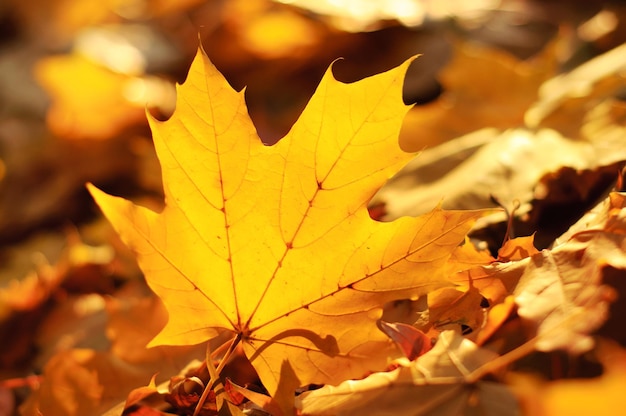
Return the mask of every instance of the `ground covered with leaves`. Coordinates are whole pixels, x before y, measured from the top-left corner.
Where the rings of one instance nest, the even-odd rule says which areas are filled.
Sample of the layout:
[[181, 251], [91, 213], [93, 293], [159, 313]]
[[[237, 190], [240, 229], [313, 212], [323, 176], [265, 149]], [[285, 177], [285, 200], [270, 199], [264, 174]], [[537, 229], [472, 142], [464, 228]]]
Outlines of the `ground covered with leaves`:
[[290, 415], [617, 414], [626, 384], [626, 341], [620, 324], [625, 315], [626, 223], [625, 10], [619, 3], [482, 1], [434, 6], [414, 0], [412, 8], [398, 10], [378, 0], [366, 8], [320, 2], [225, 1], [221, 2], [33, 2], [10, 2], [0, 11], [6, 38], [0, 46], [4, 105], [0, 113], [0, 256], [0, 415]]

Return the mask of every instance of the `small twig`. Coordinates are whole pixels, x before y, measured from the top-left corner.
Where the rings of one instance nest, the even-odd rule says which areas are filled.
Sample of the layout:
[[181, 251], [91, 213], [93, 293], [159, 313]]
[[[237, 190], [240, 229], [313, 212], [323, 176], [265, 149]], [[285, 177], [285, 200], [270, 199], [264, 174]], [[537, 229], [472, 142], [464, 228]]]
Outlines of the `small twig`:
[[487, 374], [494, 373], [504, 367], [526, 356], [535, 351], [535, 345], [539, 339], [534, 338], [529, 341], [503, 355], [499, 356], [478, 368], [465, 377], [465, 381], [470, 384], [475, 383], [487, 375]]
[[502, 244], [503, 245], [509, 240], [515, 237], [513, 227], [513, 223], [516, 210], [520, 208], [521, 205], [519, 200], [515, 199], [513, 202], [513, 206], [511, 210], [504, 206], [504, 205], [495, 195], [491, 194], [490, 197], [491, 201], [500, 207], [504, 209], [507, 217], [507, 227], [504, 238]]
[[[219, 356], [225, 351], [227, 350], [230, 345], [228, 342], [225, 342], [221, 344], [213, 351], [209, 353], [211, 354], [207, 354], [207, 359], [212, 358], [214, 359]], [[207, 350], [210, 351], [210, 346], [211, 345], [207, 344]]]

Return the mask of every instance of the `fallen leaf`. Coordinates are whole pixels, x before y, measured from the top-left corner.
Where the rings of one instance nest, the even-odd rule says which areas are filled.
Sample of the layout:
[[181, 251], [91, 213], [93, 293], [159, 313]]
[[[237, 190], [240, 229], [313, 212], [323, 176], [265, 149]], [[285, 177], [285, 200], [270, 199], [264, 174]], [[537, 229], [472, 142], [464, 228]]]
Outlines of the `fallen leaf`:
[[156, 148], [162, 165], [166, 206], [160, 214], [88, 187], [124, 241], [135, 250], [150, 287], [162, 298], [170, 316], [167, 326], [149, 345], [185, 345], [204, 342], [227, 330], [240, 339], [247, 355], [271, 395], [286, 407], [291, 407], [294, 387], [311, 383], [334, 383], [383, 367], [391, 344], [374, 324], [385, 301], [416, 296], [448, 283], [443, 271], [453, 249], [460, 244], [480, 212], [444, 211], [438, 208], [424, 216], [383, 223], [370, 219], [366, 204], [376, 190], [412, 156], [399, 149], [397, 135], [407, 107], [401, 97], [404, 74], [410, 60], [393, 70], [350, 84], [338, 83], [328, 70], [303, 113], [288, 135], [274, 146], [262, 145], [248, 116], [242, 94], [234, 92], [200, 49], [184, 84], [178, 87], [177, 109], [171, 119], [163, 123], [150, 118]]
[[274, 416], [282, 415], [282, 411], [272, 399], [272, 398], [266, 395], [245, 388], [234, 383], [229, 379], [227, 379], [225, 385], [226, 389], [231, 389], [236, 393], [240, 394], [263, 410]]
[[124, 405], [124, 410], [140, 402], [140, 401], [153, 394], [158, 394], [159, 392], [156, 385], [155, 378], [156, 380], [156, 375], [153, 375], [148, 385], [136, 388], [131, 390]]
[[[47, 121], [49, 129], [60, 137], [71, 139], [109, 139], [130, 126], [144, 124], [147, 99], [143, 97], [136, 101], [132, 99], [133, 93], [137, 88], [137, 83], [142, 83], [141, 78], [115, 72], [97, 64], [77, 54], [48, 57], [39, 61], [35, 69], [36, 77], [52, 98], [53, 103], [47, 114]], [[141, 88], [148, 88], [145, 84]]]
[[428, 295], [429, 314], [429, 319], [438, 330], [449, 328], [452, 324], [455, 328], [468, 327], [472, 332], [480, 328], [485, 318], [485, 313], [481, 305], [483, 298], [478, 289], [470, 285], [469, 290], [463, 291], [452, 288], [443, 288], [435, 291]]
[[498, 251], [498, 261], [505, 262], [519, 260], [538, 253], [538, 251], [534, 245], [534, 233], [533, 235], [524, 237], [519, 237], [507, 240]]
[[77, 415], [98, 414], [103, 412], [128, 394], [131, 389], [143, 383], [146, 377], [144, 373], [133, 368], [126, 363], [107, 353], [84, 349], [76, 349], [61, 352], [50, 359], [44, 368], [43, 373], [44, 379], [39, 389], [33, 392], [21, 408], [22, 414], [35, 416], [39, 414], [62, 415]]
[[[105, 302], [99, 295], [81, 296], [86, 301], [101, 300], [94, 305], [87, 305], [82, 308], [104, 307], [109, 316], [106, 333], [111, 343], [111, 348], [99, 350], [80, 348], [67, 349], [79, 341], [83, 344], [99, 342], [101, 337], [93, 336], [87, 338], [82, 332], [92, 333], [90, 326], [95, 325], [89, 321], [82, 320], [83, 329], [62, 332], [58, 329], [51, 333], [61, 340], [50, 344], [60, 350], [48, 359], [44, 367], [42, 386], [29, 397], [24, 415], [36, 415], [38, 410], [45, 414], [81, 415], [101, 413], [120, 401], [128, 400], [133, 401], [150, 391], [150, 387], [141, 387], [156, 374], [159, 382], [168, 379], [195, 358], [202, 357], [205, 350], [204, 345], [172, 346], [162, 346], [146, 349], [145, 345], [164, 325], [166, 314], [160, 301], [153, 295], [149, 297], [136, 297], [136, 290], [127, 286], [124, 294], [121, 290]], [[56, 318], [56, 326], [64, 327], [58, 321], [70, 313], [58, 308], [52, 318]], [[65, 326], [79, 326], [71, 318]], [[76, 307], [77, 301], [68, 305]]]
[[[616, 292], [603, 282], [603, 269], [608, 266], [622, 269], [626, 268], [626, 232], [626, 208], [624, 194], [612, 193], [596, 212], [594, 216], [581, 219], [581, 223], [572, 227], [575, 232], [566, 233], [567, 239], [552, 249], [542, 251], [521, 260], [479, 267], [460, 273], [450, 280], [460, 283], [471, 284], [490, 300], [491, 305], [500, 304], [509, 294], [513, 295], [518, 314], [526, 331], [526, 340], [533, 340], [536, 349], [543, 351], [564, 350], [574, 354], [585, 352], [594, 347], [590, 334], [604, 323], [608, 316], [609, 304], [615, 300]], [[495, 328], [491, 327], [489, 331], [493, 332]]]
[[[408, 139], [421, 136], [410, 132], [416, 129], [442, 134], [439, 126], [448, 126], [450, 118], [459, 118], [462, 128], [456, 128], [443, 139], [433, 139], [433, 147], [426, 149], [381, 190], [371, 203], [376, 206], [384, 206], [387, 214], [382, 219], [389, 220], [405, 215], [417, 215], [427, 212], [443, 200], [442, 207], [446, 209], [474, 209], [494, 206], [490, 196], [496, 196], [506, 207], [516, 200], [522, 203], [517, 215], [528, 212], [534, 199], [546, 198], [542, 179], [566, 167], [578, 175], [626, 161], [626, 153], [622, 144], [626, 126], [626, 106], [617, 98], [624, 83], [621, 57], [622, 45], [592, 60], [567, 74], [557, 76], [548, 80], [539, 88], [541, 69], [528, 86], [523, 80], [511, 81], [511, 85], [525, 85], [533, 90], [531, 95], [526, 92], [519, 106], [513, 105], [513, 117], [501, 117], [501, 110], [490, 110], [499, 120], [488, 120], [481, 124], [471, 124], [481, 119], [477, 114], [490, 105], [475, 105], [492, 86], [465, 82], [468, 76], [464, 67], [456, 69], [464, 85], [453, 85], [447, 95], [463, 97], [465, 93], [470, 107], [465, 111], [455, 105], [448, 109], [437, 100], [429, 106], [444, 108], [436, 111], [432, 129], [429, 119], [419, 120], [429, 114], [430, 107], [414, 109], [416, 121], [405, 120]], [[585, 198], [592, 195], [599, 180], [598, 175], [589, 175], [591, 180], [572, 179], [576, 192], [564, 193], [571, 199], [564, 201], [564, 206], [575, 197]], [[498, 63], [487, 61], [489, 69], [481, 68], [482, 74], [490, 74], [486, 81], [492, 84], [498, 79], [491, 72], [497, 71]], [[403, 144], [406, 149], [423, 149], [424, 145]], [[498, 94], [494, 98], [506, 97], [508, 110], [511, 96]], [[540, 98], [534, 102], [527, 98], [538, 94]], [[525, 110], [524, 122], [519, 121]]]
[[625, 238], [598, 231], [577, 234], [565, 244], [550, 251], [543, 251], [529, 258], [514, 294], [519, 316], [532, 327], [538, 338], [536, 348], [542, 351], [561, 349], [574, 353], [583, 353], [594, 345], [589, 333], [601, 326], [607, 318], [609, 303], [615, 300], [615, 293], [611, 288], [602, 284], [601, 269], [605, 260], [609, 265], [612, 261], [604, 257], [610, 253], [623, 257], [626, 244]]
[[[492, 196], [496, 196], [504, 206], [511, 206], [515, 200], [521, 203], [518, 213], [527, 212], [535, 195], [534, 187], [543, 176], [564, 166], [569, 166], [576, 170], [594, 168], [626, 158], [626, 154], [606, 145], [601, 136], [592, 141], [574, 141], [562, 136], [558, 131], [547, 129], [533, 131], [525, 128], [518, 128], [500, 132], [493, 129], [484, 129], [437, 147], [425, 150], [409, 164], [380, 191], [372, 203], [385, 204], [387, 212], [386, 220], [405, 215], [417, 215], [426, 212], [441, 202], [444, 208], [469, 209], [495, 207]], [[421, 174], [432, 169], [443, 174], [430, 177]]]
[[482, 265], [489, 264], [496, 260], [491, 255], [488, 250], [480, 250], [471, 242], [469, 238], [466, 238], [463, 244], [457, 247], [453, 252], [448, 263], [448, 274], [454, 274]]
[[424, 333], [413, 326], [401, 323], [388, 323], [380, 320], [381, 329], [400, 347], [407, 359], [413, 360], [427, 352], [432, 348], [431, 338], [425, 335]]
[[478, 368], [496, 358], [497, 354], [480, 348], [454, 331], [443, 331], [434, 348], [414, 361], [399, 360], [400, 367], [392, 371], [375, 373], [362, 380], [352, 380], [346, 381], [337, 386], [325, 386], [319, 389], [304, 393], [296, 398], [296, 405], [303, 415], [392, 415], [424, 415], [435, 414], [445, 416], [478, 414], [489, 415], [516, 415], [520, 412], [515, 398], [504, 385], [489, 381], [469, 382], [469, 376]]
[[[426, 146], [433, 147], [486, 127], [501, 129], [515, 128], [523, 125], [525, 110], [537, 99], [539, 86], [553, 74], [556, 61], [552, 47], [548, 47], [533, 60], [522, 61], [507, 53], [497, 49], [458, 41], [454, 43], [453, 57], [443, 70], [439, 78], [444, 90], [441, 96], [435, 101], [426, 105], [417, 107], [409, 112], [403, 126], [400, 142], [404, 149], [421, 150]], [[427, 139], [423, 139], [422, 131], [428, 131]]]
[[526, 111], [525, 122], [530, 128], [549, 127], [557, 129], [571, 137], [576, 137], [589, 110], [613, 95], [623, 87], [625, 81], [623, 72], [626, 67], [622, 56], [626, 51], [626, 45], [621, 45], [588, 61], [569, 72], [550, 79], [543, 83], [539, 89], [539, 99]]
[[502, 326], [505, 322], [512, 314], [515, 309], [515, 302], [513, 296], [507, 296], [503, 302], [495, 305], [488, 311], [485, 323], [478, 333], [475, 343], [481, 346], [485, 344]]

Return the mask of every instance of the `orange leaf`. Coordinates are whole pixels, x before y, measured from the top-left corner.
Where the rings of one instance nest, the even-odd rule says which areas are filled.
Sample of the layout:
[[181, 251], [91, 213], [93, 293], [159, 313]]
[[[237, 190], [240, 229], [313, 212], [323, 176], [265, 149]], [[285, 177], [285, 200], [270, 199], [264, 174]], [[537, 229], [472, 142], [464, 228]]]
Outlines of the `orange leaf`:
[[54, 100], [47, 116], [48, 127], [58, 136], [71, 139], [108, 139], [129, 126], [143, 123], [145, 111], [145, 103], [132, 103], [125, 96], [125, 90], [130, 84], [132, 77], [114, 72], [98, 65], [79, 55], [69, 55], [51, 57], [41, 60], [35, 70], [38, 79]]
[[474, 330], [478, 329], [481, 325], [484, 319], [484, 313], [481, 307], [483, 297], [475, 287], [471, 286], [467, 291], [460, 291], [453, 288], [443, 288], [428, 295], [429, 313], [429, 320], [437, 327], [441, 327], [446, 328], [448, 324], [464, 325]]
[[145, 398], [153, 394], [157, 394], [158, 390], [155, 381], [157, 375], [153, 375], [148, 385], [133, 389], [129, 394], [125, 403], [124, 408], [125, 410], [134, 405], [138, 403]]
[[59, 353], [50, 359], [46, 365], [43, 373], [44, 379], [39, 390], [30, 395], [22, 410], [24, 415], [37, 415], [39, 410], [44, 415], [79, 415], [98, 414], [106, 410], [128, 394], [128, 391], [145, 381], [145, 375], [110, 354], [84, 349], [75, 349]]
[[533, 255], [539, 252], [534, 245], [534, 234], [530, 236], [516, 238], [507, 240], [498, 251], [498, 260], [504, 262], [519, 260]]

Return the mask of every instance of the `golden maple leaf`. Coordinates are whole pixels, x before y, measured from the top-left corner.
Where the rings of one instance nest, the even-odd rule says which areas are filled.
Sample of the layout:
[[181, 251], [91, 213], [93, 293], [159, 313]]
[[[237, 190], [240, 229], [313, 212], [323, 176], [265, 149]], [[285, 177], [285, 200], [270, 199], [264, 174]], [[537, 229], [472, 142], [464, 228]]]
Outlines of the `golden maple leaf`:
[[417, 296], [447, 284], [444, 269], [453, 249], [461, 243], [479, 212], [443, 211], [438, 208], [424, 216], [383, 223], [371, 220], [366, 205], [376, 190], [412, 156], [398, 148], [397, 137], [407, 108], [401, 98], [403, 79], [410, 60], [390, 71], [350, 84], [339, 83], [328, 70], [310, 102], [287, 136], [274, 146], [263, 146], [247, 113], [243, 94], [232, 89], [200, 48], [185, 83], [178, 87], [177, 110], [167, 122], [150, 119], [156, 149], [162, 166], [165, 207], [159, 214], [121, 198], [109, 196], [90, 185], [91, 193], [125, 242], [134, 249], [151, 288], [162, 298], [169, 313], [169, 323], [149, 345], [201, 343], [224, 331], [232, 331], [270, 393], [282, 403], [293, 403], [293, 387], [310, 383], [335, 383], [384, 365], [391, 344], [376, 326], [383, 302], [402, 297]]

